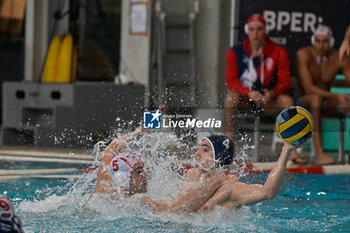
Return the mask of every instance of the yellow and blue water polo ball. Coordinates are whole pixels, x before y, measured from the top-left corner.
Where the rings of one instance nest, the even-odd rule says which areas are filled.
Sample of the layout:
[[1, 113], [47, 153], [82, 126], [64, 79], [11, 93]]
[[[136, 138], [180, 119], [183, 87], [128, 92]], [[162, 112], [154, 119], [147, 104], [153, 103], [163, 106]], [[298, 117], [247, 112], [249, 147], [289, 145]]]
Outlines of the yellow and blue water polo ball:
[[312, 135], [314, 128], [313, 119], [309, 111], [299, 106], [293, 106], [283, 110], [277, 117], [276, 122], [276, 129], [279, 136], [285, 141], [291, 144], [296, 145], [300, 145], [306, 142]]

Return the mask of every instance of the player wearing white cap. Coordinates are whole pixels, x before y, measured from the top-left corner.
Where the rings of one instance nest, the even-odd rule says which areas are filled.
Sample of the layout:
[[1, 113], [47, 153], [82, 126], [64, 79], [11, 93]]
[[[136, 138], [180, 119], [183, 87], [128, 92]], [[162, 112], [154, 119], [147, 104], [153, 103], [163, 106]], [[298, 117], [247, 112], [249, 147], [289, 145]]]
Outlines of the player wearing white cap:
[[340, 60], [338, 51], [332, 48], [334, 44], [334, 40], [332, 30], [327, 26], [320, 24], [311, 37], [312, 46], [301, 48], [297, 53], [298, 76], [299, 76], [301, 86], [299, 89], [300, 93], [296, 103], [309, 109], [313, 117], [315, 128], [313, 138], [317, 156], [316, 163], [321, 164], [331, 164], [336, 163], [334, 159], [324, 153], [322, 146], [321, 127], [321, 115], [324, 110], [333, 112], [342, 111], [350, 111], [350, 95], [338, 94], [330, 92], [330, 88], [337, 74], [342, 71], [348, 83], [350, 84], [350, 57], [344, 57], [341, 63]]
[[96, 186], [95, 185], [94, 193], [105, 193], [113, 195], [118, 199], [121, 194], [118, 192], [123, 192], [124, 196], [129, 196], [138, 193], [143, 193], [147, 191], [147, 174], [144, 169], [144, 162], [135, 155], [129, 155], [121, 153], [130, 139], [135, 136], [141, 136], [144, 132], [140, 129], [135, 131], [121, 137], [113, 140], [111, 144], [103, 151], [102, 159], [102, 163], [99, 167]]
[[[249, 205], [267, 199], [272, 198], [277, 194], [282, 181], [286, 166], [290, 153], [294, 149], [286, 142], [279, 159], [264, 185], [255, 184], [251, 185], [238, 182], [237, 177], [229, 172], [234, 159], [234, 149], [232, 140], [228, 137], [223, 135], [215, 135], [213, 134], [203, 139], [195, 155], [198, 166], [191, 169], [185, 174], [181, 188], [179, 189], [177, 198], [173, 201], [167, 202], [154, 200], [148, 196], [142, 197], [142, 204], [147, 207], [155, 211], [166, 211], [175, 213], [198, 212], [206, 212], [212, 209], [216, 205], [221, 205], [230, 208], [238, 208], [243, 205]], [[114, 140], [103, 152], [102, 163], [99, 168], [97, 182], [94, 193], [106, 193], [118, 198], [123, 194], [126, 197], [136, 193], [143, 193], [147, 191], [147, 175], [143, 167], [143, 163], [138, 157], [121, 153], [129, 139], [133, 136], [141, 136], [144, 132], [141, 128], [136, 131]]]
[[[143, 167], [144, 163], [139, 157], [122, 153], [122, 152], [131, 138], [135, 136], [140, 136], [144, 134], [144, 129], [139, 128], [135, 131], [121, 137], [113, 140], [111, 144], [103, 151], [102, 162], [99, 168], [97, 176], [97, 182], [93, 193], [104, 193], [109, 194], [118, 199], [122, 195], [127, 197], [136, 193], [143, 193], [147, 191], [147, 180], [148, 176]], [[199, 209], [215, 192], [222, 184], [226, 183], [225, 176], [224, 174], [219, 174], [213, 169], [209, 179], [197, 186], [189, 185], [188, 186], [184, 185], [182, 195], [180, 195], [178, 200], [173, 203], [174, 209], [181, 211], [194, 211]], [[226, 164], [232, 162], [233, 151], [231, 155], [219, 153], [217, 159]], [[185, 179], [184, 183], [188, 184], [189, 179]], [[193, 174], [194, 170], [188, 173]], [[230, 145], [233, 150], [232, 142]]]

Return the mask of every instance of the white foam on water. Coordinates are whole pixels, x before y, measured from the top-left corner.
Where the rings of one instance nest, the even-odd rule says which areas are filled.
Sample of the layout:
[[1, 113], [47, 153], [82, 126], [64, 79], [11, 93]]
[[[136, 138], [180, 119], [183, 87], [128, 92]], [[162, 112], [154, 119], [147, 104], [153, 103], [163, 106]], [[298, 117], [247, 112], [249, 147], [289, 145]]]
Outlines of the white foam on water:
[[[254, 231], [264, 230], [257, 228], [252, 220], [259, 217], [249, 209], [251, 208], [242, 208], [239, 210], [229, 210], [221, 207], [217, 207], [210, 213], [203, 215], [193, 213], [183, 215], [167, 213], [155, 213], [143, 207], [140, 203], [140, 199], [145, 194], [137, 194], [127, 198], [121, 196], [120, 200], [115, 200], [107, 195], [91, 195], [96, 181], [97, 171], [82, 175], [80, 179], [68, 182], [64, 187], [57, 187], [53, 189], [36, 190], [37, 198], [33, 201], [22, 201], [19, 205], [19, 211], [24, 214], [45, 215], [50, 214], [65, 219], [69, 215], [84, 219], [94, 219], [94, 221], [118, 220], [124, 218], [141, 217], [148, 221], [155, 221], [170, 222], [176, 224], [189, 224], [194, 226], [209, 227], [214, 227], [221, 226]], [[145, 166], [148, 170], [149, 178], [147, 195], [157, 200], [161, 200], [170, 201], [175, 199], [181, 183], [181, 176], [172, 168], [175, 166], [181, 167], [178, 161], [183, 161], [185, 157], [176, 155], [178, 151], [183, 152], [186, 148], [179, 138], [174, 135], [166, 133], [153, 133], [140, 138], [131, 140], [124, 153], [131, 153], [141, 157], [145, 162]], [[233, 167], [233, 171], [244, 171], [245, 165], [244, 161], [248, 157], [244, 149], [235, 155], [237, 160], [242, 161], [243, 166], [237, 167]], [[95, 166], [98, 167], [99, 161], [100, 149], [95, 147]], [[189, 154], [186, 158], [189, 163], [193, 163], [193, 156]], [[195, 151], [198, 145], [193, 145], [188, 151]]]

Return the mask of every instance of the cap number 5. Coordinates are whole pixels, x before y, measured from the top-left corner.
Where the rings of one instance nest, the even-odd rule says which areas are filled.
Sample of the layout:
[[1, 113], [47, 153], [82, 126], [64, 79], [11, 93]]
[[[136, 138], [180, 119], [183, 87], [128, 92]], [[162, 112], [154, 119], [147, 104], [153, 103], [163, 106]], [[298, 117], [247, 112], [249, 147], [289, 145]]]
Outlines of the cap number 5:
[[114, 171], [118, 171], [119, 169], [118, 160], [114, 160], [112, 164], [112, 166]]

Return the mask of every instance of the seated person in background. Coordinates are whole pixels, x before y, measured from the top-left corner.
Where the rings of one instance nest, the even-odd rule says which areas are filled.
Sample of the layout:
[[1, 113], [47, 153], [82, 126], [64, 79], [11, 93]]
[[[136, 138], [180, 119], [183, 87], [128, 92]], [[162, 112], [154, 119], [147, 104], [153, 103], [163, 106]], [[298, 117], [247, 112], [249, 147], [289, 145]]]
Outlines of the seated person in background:
[[[290, 144], [285, 143], [280, 156], [264, 185], [256, 184], [247, 184], [238, 182], [237, 177], [229, 172], [234, 157], [233, 142], [226, 136], [213, 135], [203, 139], [199, 149], [195, 154], [195, 158], [199, 164], [199, 166], [188, 171], [184, 178], [184, 184], [182, 189], [180, 189], [178, 199], [172, 202], [160, 201], [153, 200], [149, 197], [143, 197], [142, 204], [154, 211], [162, 212], [164, 211], [177, 213], [192, 212], [205, 213], [213, 209], [215, 205], [220, 205], [230, 209], [237, 209], [245, 205], [251, 205], [260, 201], [273, 198], [277, 194], [282, 183], [285, 170], [289, 155], [293, 149]], [[211, 189], [199, 189], [195, 192], [191, 191], [199, 184], [207, 181], [216, 180], [215, 186], [206, 186]], [[180, 201], [183, 204], [179, 205]]]
[[345, 56], [350, 57], [350, 26], [348, 26], [344, 39], [339, 50], [339, 59], [342, 63], [343, 60], [344, 55]]
[[0, 232], [3, 233], [3, 232], [10, 233], [21, 233], [25, 232], [22, 229], [22, 224], [19, 218], [16, 216], [15, 211], [13, 204], [9, 198], [3, 195], [0, 195]]
[[297, 104], [304, 106], [309, 109], [313, 117], [315, 126], [313, 138], [317, 155], [316, 163], [321, 164], [330, 164], [335, 163], [335, 160], [324, 153], [322, 146], [321, 129], [321, 125], [322, 107], [326, 111], [330, 111], [334, 112], [339, 111], [350, 111], [350, 95], [336, 94], [330, 92], [330, 87], [336, 76], [341, 71], [341, 69], [350, 85], [350, 61], [349, 57], [344, 57], [341, 63], [339, 59], [339, 53], [332, 48], [334, 41], [331, 30], [328, 26], [320, 25], [319, 26], [312, 36], [312, 42], [313, 46], [302, 48], [297, 52], [297, 57], [298, 73], [301, 85], [302, 96], [297, 99]]
[[[275, 116], [283, 109], [293, 105], [293, 99], [285, 93], [288, 91], [291, 85], [290, 68], [290, 63], [286, 49], [277, 45], [267, 36], [266, 27], [266, 23], [262, 15], [258, 14], [254, 14], [248, 19], [245, 28], [249, 38], [229, 49], [227, 56], [226, 73], [226, 80], [229, 91], [228, 92], [225, 107], [225, 125], [226, 135], [234, 141], [234, 134], [236, 121], [235, 116], [240, 109], [261, 108], [265, 114]], [[289, 158], [296, 163], [305, 164], [309, 161], [303, 158], [294, 150]]]

